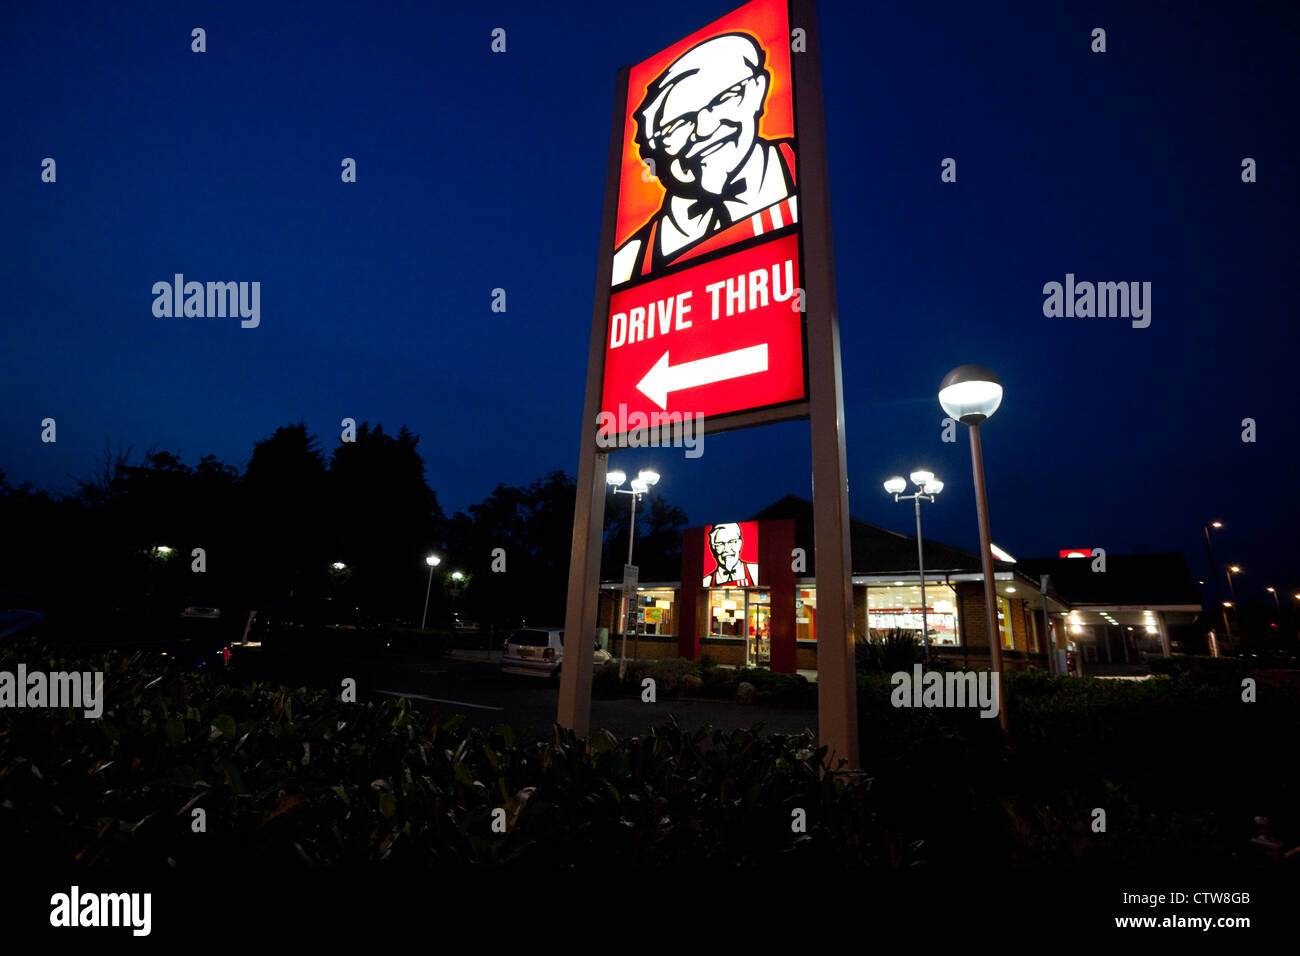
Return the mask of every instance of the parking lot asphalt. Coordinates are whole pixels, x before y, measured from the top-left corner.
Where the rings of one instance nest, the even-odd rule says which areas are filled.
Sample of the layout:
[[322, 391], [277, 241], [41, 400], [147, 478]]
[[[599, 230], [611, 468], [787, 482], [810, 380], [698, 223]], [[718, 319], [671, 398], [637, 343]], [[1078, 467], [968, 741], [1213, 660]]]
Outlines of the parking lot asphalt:
[[[438, 657], [390, 653], [368, 657], [320, 656], [273, 667], [259, 660], [247, 660], [241, 668], [238, 656], [232, 676], [275, 680], [293, 685], [338, 689], [346, 677], [356, 680], [359, 700], [376, 700], [404, 697], [420, 711], [463, 715], [468, 726], [490, 727], [503, 722], [549, 734], [557, 715], [558, 685], [547, 680], [501, 674], [497, 661], [451, 655]], [[743, 705], [735, 702], [682, 699], [645, 703], [639, 699], [592, 700], [591, 727], [623, 736], [643, 734], [675, 715], [682, 726], [692, 731], [707, 726], [724, 730], [747, 729], [761, 723], [764, 732], [790, 734], [817, 730], [817, 708], [796, 708], [762, 704]]]

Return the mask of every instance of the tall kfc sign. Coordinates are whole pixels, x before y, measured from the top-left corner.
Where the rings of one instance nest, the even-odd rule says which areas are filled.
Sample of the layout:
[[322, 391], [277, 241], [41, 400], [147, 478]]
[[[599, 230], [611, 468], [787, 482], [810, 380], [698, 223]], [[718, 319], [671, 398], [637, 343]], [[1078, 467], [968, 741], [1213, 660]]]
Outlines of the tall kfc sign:
[[629, 69], [622, 119], [616, 218], [601, 403], [603, 437], [618, 436], [638, 426], [701, 416], [714, 424], [729, 414], [801, 401], [806, 399], [798, 167], [791, 60], [793, 44], [786, 3], [761, 0], [747, 5]]
[[754, 0], [642, 61], [618, 71], [590, 349], [566, 622], [566, 666], [561, 672], [559, 722], [585, 735], [589, 719], [591, 668], [588, 634], [594, 634], [608, 449], [670, 441], [684, 423], [714, 432], [791, 419], [810, 420], [813, 456], [816, 569], [822, 619], [818, 653], [821, 737], [837, 759], [856, 767], [857, 750], [842, 393], [827, 187], [817, 30], [814, 0]]

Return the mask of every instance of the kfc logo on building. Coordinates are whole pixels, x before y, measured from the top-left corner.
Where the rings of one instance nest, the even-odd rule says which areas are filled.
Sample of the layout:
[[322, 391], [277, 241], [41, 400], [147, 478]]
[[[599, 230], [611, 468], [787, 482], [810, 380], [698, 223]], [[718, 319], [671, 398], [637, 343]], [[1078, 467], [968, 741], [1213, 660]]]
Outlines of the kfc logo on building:
[[702, 587], [750, 587], [759, 585], [758, 544], [758, 522], [718, 524], [707, 528], [705, 537], [706, 553], [704, 567], [713, 569], [703, 577]]

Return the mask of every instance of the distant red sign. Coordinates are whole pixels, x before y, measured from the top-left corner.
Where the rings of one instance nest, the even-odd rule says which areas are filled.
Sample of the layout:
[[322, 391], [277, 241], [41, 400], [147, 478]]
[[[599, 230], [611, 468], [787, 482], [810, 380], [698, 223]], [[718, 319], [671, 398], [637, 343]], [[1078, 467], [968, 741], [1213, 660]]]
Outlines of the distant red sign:
[[1092, 557], [1092, 548], [1085, 549], [1061, 549], [1059, 552], [1059, 558], [1087, 558]]

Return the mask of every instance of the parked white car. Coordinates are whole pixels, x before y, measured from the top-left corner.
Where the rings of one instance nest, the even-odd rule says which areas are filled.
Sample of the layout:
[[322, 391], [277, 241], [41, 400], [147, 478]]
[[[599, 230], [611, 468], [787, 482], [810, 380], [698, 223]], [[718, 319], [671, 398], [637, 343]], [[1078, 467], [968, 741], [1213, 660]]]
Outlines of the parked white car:
[[[530, 627], [516, 630], [506, 642], [501, 660], [501, 673], [506, 674], [554, 678], [558, 676], [563, 660], [563, 628]], [[612, 654], [598, 647], [594, 651], [593, 663], [600, 664], [612, 660]]]

